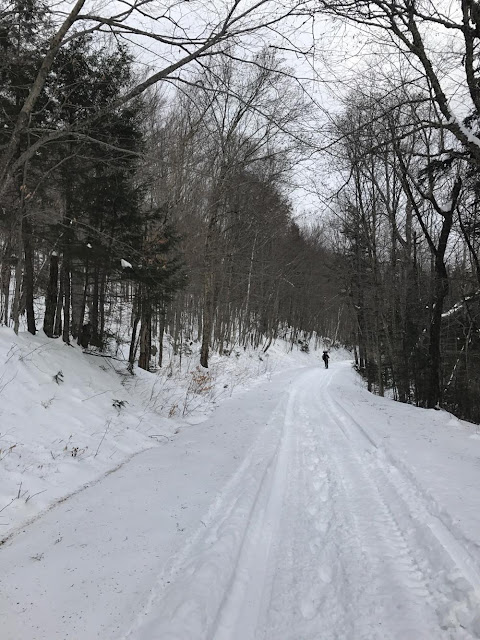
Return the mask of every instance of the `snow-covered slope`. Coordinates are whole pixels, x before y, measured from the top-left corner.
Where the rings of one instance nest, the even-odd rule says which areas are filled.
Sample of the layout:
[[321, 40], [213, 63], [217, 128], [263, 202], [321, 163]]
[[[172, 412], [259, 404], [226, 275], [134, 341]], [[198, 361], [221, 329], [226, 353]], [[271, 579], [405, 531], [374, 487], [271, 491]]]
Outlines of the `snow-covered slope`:
[[154, 445], [154, 440], [148, 435], [170, 429], [164, 421], [154, 425], [152, 413], [145, 410], [125, 386], [127, 375], [116, 373], [116, 361], [82, 354], [81, 349], [64, 345], [61, 340], [50, 340], [43, 336], [32, 337], [28, 334], [15, 335], [11, 330], [0, 328], [0, 538], [13, 527], [32, 517], [59, 499], [101, 476], [133, 454]]
[[197, 367], [198, 355], [195, 345], [188, 355], [173, 357], [166, 344], [166, 366], [153, 375], [136, 368], [135, 376], [129, 375], [124, 361], [85, 353], [77, 346], [67, 346], [60, 340], [50, 340], [41, 333], [34, 337], [25, 332], [17, 336], [10, 330], [0, 326], [0, 540], [7, 536], [11, 530], [35, 516], [58, 500], [103, 476], [137, 452], [160, 444], [173, 437], [183, 425], [199, 423], [219, 402], [282, 370], [318, 362], [318, 355], [305, 354], [281, 341], [271, 346], [267, 353], [238, 350], [228, 356], [214, 356], [208, 372]]

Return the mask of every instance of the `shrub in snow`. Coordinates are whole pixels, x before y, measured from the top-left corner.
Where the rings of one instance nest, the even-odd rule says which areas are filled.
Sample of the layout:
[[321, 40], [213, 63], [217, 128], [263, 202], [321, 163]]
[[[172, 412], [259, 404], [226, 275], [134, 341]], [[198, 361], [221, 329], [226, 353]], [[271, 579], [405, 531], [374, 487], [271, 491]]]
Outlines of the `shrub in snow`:
[[189, 387], [188, 391], [197, 394], [205, 394], [211, 391], [213, 385], [213, 381], [209, 373], [203, 372], [198, 366], [191, 374], [192, 378]]
[[124, 400], [113, 399], [112, 406], [120, 412], [120, 410], [126, 406], [127, 403], [128, 405], [128, 401]]

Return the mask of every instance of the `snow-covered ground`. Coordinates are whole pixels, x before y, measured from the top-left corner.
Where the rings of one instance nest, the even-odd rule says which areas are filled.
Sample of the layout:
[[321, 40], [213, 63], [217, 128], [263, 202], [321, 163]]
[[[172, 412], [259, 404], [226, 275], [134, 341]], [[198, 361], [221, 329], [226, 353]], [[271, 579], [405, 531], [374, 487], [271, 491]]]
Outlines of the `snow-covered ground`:
[[0, 542], [11, 532], [59, 500], [95, 481], [141, 450], [160, 445], [172, 437], [184, 426], [201, 422], [222, 401], [273, 375], [277, 371], [318, 362], [318, 354], [308, 355], [282, 341], [271, 346], [267, 353], [236, 349], [228, 356], [214, 356], [208, 373], [198, 367], [198, 345], [194, 345], [189, 354], [174, 357], [165, 343], [165, 367], [153, 375], [136, 368], [134, 377], [129, 374], [125, 362], [118, 359], [86, 354], [77, 346], [66, 346], [60, 339], [50, 340], [41, 333], [34, 337], [27, 333], [17, 336], [9, 329], [0, 326]]
[[463, 639], [480, 637], [480, 437], [475, 426], [460, 422], [445, 412], [425, 411], [369, 395], [347, 362], [334, 362], [328, 371], [316, 365], [292, 369], [265, 377], [249, 390], [226, 399], [202, 424], [184, 423], [175, 435], [130, 459], [117, 470], [59, 504], [8, 539], [0, 549], [0, 614], [3, 640], [75, 639], [130, 640], [252, 640]]

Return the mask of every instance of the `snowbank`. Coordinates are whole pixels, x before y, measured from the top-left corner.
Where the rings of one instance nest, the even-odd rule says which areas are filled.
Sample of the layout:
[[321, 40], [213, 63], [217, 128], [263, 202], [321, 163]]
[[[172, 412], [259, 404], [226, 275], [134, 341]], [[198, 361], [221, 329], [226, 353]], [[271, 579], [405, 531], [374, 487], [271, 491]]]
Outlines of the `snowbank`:
[[170, 433], [171, 425], [148, 412], [125, 389], [126, 376], [114, 360], [86, 355], [77, 347], [69, 347], [60, 340], [50, 340], [42, 334], [35, 337], [25, 334], [16, 335], [9, 329], [0, 328], [0, 534], [1, 538], [13, 527], [31, 518], [54, 502], [101, 476], [134, 454], [155, 444], [150, 434], [162, 432]]
[[[447, 528], [455, 531], [455, 536], [478, 557], [478, 533], [480, 529], [480, 493], [477, 489], [480, 454], [480, 426], [460, 420], [444, 410], [424, 409], [372, 395], [365, 388], [362, 380], [346, 363], [343, 367], [343, 375], [336, 378], [331, 386], [332, 393], [342, 398], [344, 413], [353, 424], [359, 424], [368, 428], [369, 436], [390, 465], [401, 470], [414, 486], [415, 490], [428, 505], [430, 512], [440, 519]], [[454, 520], [451, 514], [456, 514]]]
[[267, 354], [240, 349], [223, 356], [213, 356], [208, 371], [198, 367], [198, 348], [195, 344], [187, 354], [172, 356], [166, 343], [165, 367], [154, 374], [137, 369], [134, 376], [128, 374], [125, 361], [85, 353], [77, 346], [67, 346], [60, 340], [47, 339], [42, 332], [34, 337], [27, 333], [16, 334], [3, 326], [0, 330], [0, 541], [10, 532], [59, 500], [101, 477], [138, 452], [154, 446], [161, 446], [180, 429], [202, 422], [218, 403], [281, 371], [319, 363], [319, 354], [306, 354], [282, 341], [272, 345]]

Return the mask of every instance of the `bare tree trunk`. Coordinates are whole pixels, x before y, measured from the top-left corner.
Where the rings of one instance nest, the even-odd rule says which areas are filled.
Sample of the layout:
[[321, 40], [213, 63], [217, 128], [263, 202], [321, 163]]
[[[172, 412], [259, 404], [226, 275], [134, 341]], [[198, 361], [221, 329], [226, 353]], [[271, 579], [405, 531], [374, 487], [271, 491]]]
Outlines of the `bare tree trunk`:
[[158, 362], [158, 366], [162, 368], [163, 354], [163, 341], [165, 329], [166, 311], [163, 305], [160, 311], [159, 326], [159, 339]]
[[99, 338], [102, 345], [104, 344], [105, 334], [105, 313], [106, 291], [106, 272], [104, 269], [101, 276], [99, 296], [99, 305], [100, 325]]
[[200, 361], [201, 366], [208, 369], [208, 364], [210, 343], [213, 325], [213, 275], [209, 269], [209, 272], [205, 274], [204, 285], [204, 300], [202, 326], [202, 339]]
[[210, 344], [213, 326], [214, 304], [214, 285], [213, 262], [213, 238], [217, 217], [216, 211], [211, 213], [208, 226], [205, 244], [204, 272], [203, 295], [202, 339], [200, 361], [201, 367], [208, 368], [208, 364]]
[[63, 325], [62, 311], [63, 307], [64, 289], [63, 266], [63, 259], [62, 261], [62, 266], [60, 270], [59, 286], [59, 290], [56, 308], [55, 317], [54, 336], [58, 337], [62, 335]]
[[70, 310], [71, 298], [70, 275], [69, 260], [64, 256], [62, 272], [63, 288], [63, 327], [62, 338], [65, 343], [70, 344]]
[[99, 332], [99, 279], [100, 275], [98, 265], [94, 269], [93, 280], [92, 300], [90, 321], [93, 329], [93, 335], [98, 342]]
[[78, 330], [78, 338], [77, 342], [79, 345], [81, 344], [82, 334], [85, 316], [87, 296], [88, 290], [88, 259], [85, 268], [85, 273], [83, 291], [82, 301], [80, 310], [80, 314], [78, 322], [79, 329]]
[[[12, 310], [12, 317], [14, 324], [14, 331], [17, 335], [19, 331], [19, 326], [21, 295], [21, 286], [23, 266], [23, 260], [19, 255], [15, 269], [15, 288], [13, 305]], [[20, 243], [19, 246], [19, 253], [23, 254], [23, 249]]]
[[140, 320], [139, 301], [140, 296], [140, 292], [138, 289], [133, 296], [132, 307], [132, 332], [130, 344], [128, 360], [129, 362], [129, 371], [133, 374], [133, 366], [135, 361], [136, 351], [137, 331]]
[[26, 311], [27, 323], [27, 329], [32, 335], [36, 335], [36, 329], [34, 309], [34, 259], [32, 241], [32, 229], [27, 217], [23, 214], [22, 219], [22, 232], [24, 251], [24, 265], [23, 288], [24, 302]]
[[0, 294], [1, 298], [0, 303], [0, 323], [8, 326], [9, 316], [10, 288], [11, 276], [11, 261], [12, 253], [10, 241], [9, 239], [5, 245], [3, 253], [0, 274]]
[[82, 313], [82, 307], [84, 303], [85, 281], [85, 277], [83, 264], [80, 261], [76, 260], [72, 262], [71, 275], [71, 308], [72, 312], [71, 327], [71, 332], [74, 339], [77, 339], [80, 335], [83, 322]]
[[442, 395], [441, 372], [441, 335], [443, 304], [448, 293], [449, 287], [448, 277], [445, 265], [443, 260], [443, 256], [437, 256], [435, 262], [435, 270], [434, 293], [430, 326], [429, 343], [429, 379], [427, 403], [427, 408], [436, 408], [441, 405]]
[[18, 215], [17, 222], [17, 243], [16, 247], [17, 261], [15, 267], [15, 289], [12, 310], [12, 317], [14, 325], [14, 330], [17, 335], [19, 331], [19, 323], [21, 308], [21, 288], [23, 269], [23, 261], [24, 259], [23, 244], [21, 222], [21, 217]]
[[140, 341], [140, 350], [138, 364], [139, 367], [147, 371], [150, 369], [151, 347], [151, 323], [152, 319], [151, 302], [147, 295], [146, 296], [144, 291], [140, 302], [141, 308], [141, 318]]
[[52, 252], [50, 259], [49, 279], [47, 287], [45, 302], [45, 310], [43, 326], [43, 330], [48, 337], [53, 338], [55, 334], [54, 333], [55, 315], [57, 307], [58, 295], [58, 271], [59, 258], [57, 252]]
[[128, 358], [130, 366], [132, 367], [135, 361], [136, 347], [137, 333], [138, 325], [140, 321], [140, 317], [135, 317], [132, 328], [132, 334], [130, 343], [129, 354], [129, 358]]

